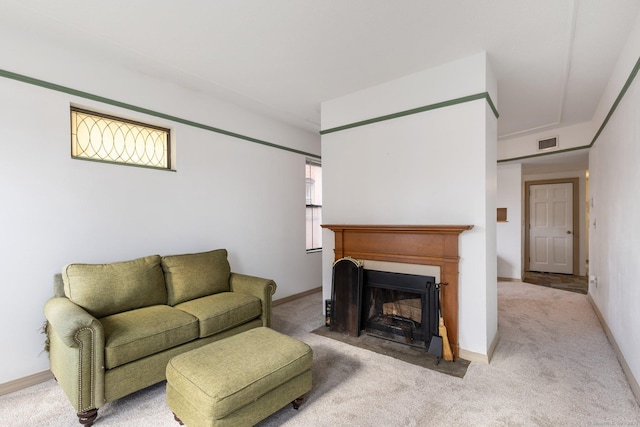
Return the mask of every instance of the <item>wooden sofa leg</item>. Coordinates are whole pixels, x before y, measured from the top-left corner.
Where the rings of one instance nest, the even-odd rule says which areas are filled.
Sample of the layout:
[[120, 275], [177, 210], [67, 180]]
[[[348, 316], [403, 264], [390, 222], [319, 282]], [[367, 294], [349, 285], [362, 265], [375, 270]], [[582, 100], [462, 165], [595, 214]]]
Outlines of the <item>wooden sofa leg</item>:
[[77, 415], [79, 419], [79, 423], [83, 425], [84, 426], [88, 427], [92, 426], [96, 419], [98, 414], [98, 409], [92, 409], [87, 411], [79, 413]]
[[300, 406], [304, 403], [305, 399], [305, 395], [303, 395], [299, 397], [292, 402], [293, 409], [298, 410]]

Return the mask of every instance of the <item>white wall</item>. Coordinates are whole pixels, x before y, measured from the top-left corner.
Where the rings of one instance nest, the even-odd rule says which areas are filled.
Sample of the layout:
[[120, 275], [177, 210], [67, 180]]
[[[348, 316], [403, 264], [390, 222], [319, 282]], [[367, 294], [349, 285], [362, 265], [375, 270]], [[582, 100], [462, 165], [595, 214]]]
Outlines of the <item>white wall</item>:
[[522, 164], [512, 164], [498, 165], [497, 174], [498, 185], [497, 192], [497, 208], [507, 208], [507, 222], [497, 222], [497, 277], [506, 278], [521, 279], [522, 275], [523, 231], [523, 218], [522, 209], [523, 205], [522, 194]]
[[[637, 304], [640, 300], [640, 223], [637, 216], [640, 211], [640, 199], [637, 194], [640, 180], [640, 82], [637, 75], [592, 148], [590, 154], [589, 168], [590, 172], [589, 189], [593, 204], [590, 213], [590, 275], [597, 276], [597, 284], [590, 283], [589, 292], [603, 317], [634, 379], [630, 381], [635, 388], [636, 396], [640, 400], [640, 312]], [[603, 123], [605, 117], [640, 57], [640, 15], [627, 45], [620, 58], [595, 116], [598, 126]]]
[[[0, 257], [3, 262], [3, 297], [0, 301], [0, 384], [47, 370], [48, 363], [39, 329], [44, 321], [43, 304], [52, 294], [52, 277], [68, 262], [103, 263], [154, 254], [170, 254], [228, 248], [232, 271], [271, 278], [279, 284], [275, 300], [320, 286], [321, 280], [321, 254], [305, 254], [305, 156], [182, 124], [2, 77], [0, 77], [0, 203]], [[219, 128], [317, 155], [320, 150], [319, 137], [260, 115], [118, 65], [113, 65], [43, 41], [33, 44], [28, 35], [14, 33], [3, 27], [0, 32], [0, 59], [0, 68]], [[113, 165], [70, 159], [70, 103], [171, 128], [175, 144], [176, 172]]]
[[[475, 227], [460, 234], [459, 319], [459, 342], [462, 349], [486, 356], [497, 331], [495, 222], [496, 178], [496, 119], [486, 101], [482, 99], [323, 135], [322, 146], [324, 189], [323, 222], [329, 224], [469, 224]], [[489, 72], [485, 54], [481, 54], [435, 69], [422, 72], [327, 102], [322, 104], [322, 122], [325, 129], [486, 91]], [[325, 299], [330, 296], [334, 238], [333, 231], [324, 230], [323, 285]], [[462, 86], [469, 92], [460, 92]]]
[[[498, 142], [498, 160], [503, 160], [516, 158], [525, 156], [538, 155], [542, 154], [546, 156], [553, 155], [553, 151], [570, 149], [580, 147], [584, 147], [589, 145], [594, 135], [593, 125], [591, 121], [555, 129], [537, 132], [525, 135], [501, 139]], [[558, 137], [558, 148], [551, 151], [539, 152], [537, 141], [543, 139], [554, 136]]]

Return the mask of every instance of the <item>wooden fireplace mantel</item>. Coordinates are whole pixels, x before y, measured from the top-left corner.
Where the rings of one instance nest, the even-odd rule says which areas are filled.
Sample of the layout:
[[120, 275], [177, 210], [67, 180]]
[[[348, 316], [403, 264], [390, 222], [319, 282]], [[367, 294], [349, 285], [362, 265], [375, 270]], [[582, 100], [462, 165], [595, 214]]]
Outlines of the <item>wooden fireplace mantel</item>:
[[448, 284], [442, 287], [442, 311], [454, 357], [458, 357], [459, 350], [458, 333], [458, 235], [464, 231], [471, 229], [474, 225], [358, 225], [326, 224], [321, 226], [335, 232], [335, 260], [349, 256], [357, 259], [438, 266], [440, 270], [440, 282]]

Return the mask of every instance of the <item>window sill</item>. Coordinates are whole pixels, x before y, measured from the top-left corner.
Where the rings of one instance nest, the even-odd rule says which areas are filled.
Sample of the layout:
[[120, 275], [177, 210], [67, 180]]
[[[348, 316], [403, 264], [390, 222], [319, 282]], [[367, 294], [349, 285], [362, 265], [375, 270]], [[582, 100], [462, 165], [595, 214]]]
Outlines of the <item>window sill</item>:
[[310, 249], [306, 250], [306, 252], [307, 254], [314, 253], [322, 252], [322, 248], [318, 248], [314, 249]]

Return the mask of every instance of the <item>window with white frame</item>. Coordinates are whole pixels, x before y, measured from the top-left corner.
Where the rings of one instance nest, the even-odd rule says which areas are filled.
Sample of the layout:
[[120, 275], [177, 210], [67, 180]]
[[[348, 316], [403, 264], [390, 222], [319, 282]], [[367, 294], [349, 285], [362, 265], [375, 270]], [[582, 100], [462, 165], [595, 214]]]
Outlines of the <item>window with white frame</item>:
[[72, 158], [164, 169], [170, 169], [170, 130], [163, 128], [71, 107]]
[[306, 251], [314, 251], [322, 249], [322, 230], [321, 226], [322, 220], [322, 172], [321, 165], [318, 161], [308, 160], [306, 162], [306, 247]]

